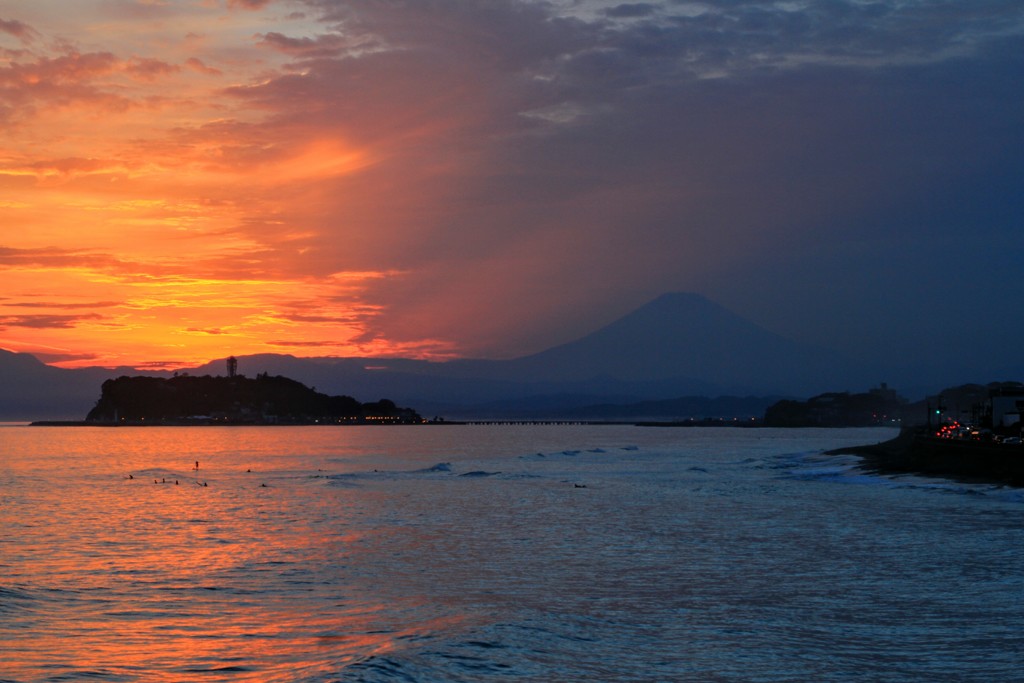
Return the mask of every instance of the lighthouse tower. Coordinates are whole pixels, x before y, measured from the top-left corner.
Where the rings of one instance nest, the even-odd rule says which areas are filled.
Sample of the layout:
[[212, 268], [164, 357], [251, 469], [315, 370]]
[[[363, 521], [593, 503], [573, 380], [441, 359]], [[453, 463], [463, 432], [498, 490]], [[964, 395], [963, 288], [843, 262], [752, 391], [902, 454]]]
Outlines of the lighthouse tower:
[[228, 377], [232, 378], [237, 376], [237, 359], [233, 356], [229, 356], [226, 361], [227, 365]]

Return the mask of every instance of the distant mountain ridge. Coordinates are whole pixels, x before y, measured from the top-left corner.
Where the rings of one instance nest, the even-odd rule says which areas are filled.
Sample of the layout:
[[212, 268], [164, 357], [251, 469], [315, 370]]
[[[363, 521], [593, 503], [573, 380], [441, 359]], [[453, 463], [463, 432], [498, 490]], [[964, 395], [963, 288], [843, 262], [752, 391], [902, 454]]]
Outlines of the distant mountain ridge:
[[111, 369], [98, 367], [70, 370], [46, 365], [30, 354], [12, 352], [0, 349], [0, 421], [24, 421], [36, 419], [81, 419], [99, 397], [101, 384], [104, 380], [124, 374], [149, 374], [125, 367]]
[[[763, 329], [700, 295], [689, 293], [666, 294], [581, 339], [513, 360], [460, 359], [441, 363], [402, 358], [301, 358], [277, 353], [239, 357], [239, 372], [249, 375], [260, 373], [286, 376], [326, 392], [352, 396], [363, 402], [387, 397], [428, 415], [471, 416], [485, 405], [491, 411], [498, 405], [510, 413], [534, 412], [539, 405], [553, 410], [571, 410], [597, 404], [624, 404], [699, 396], [808, 396], [825, 391], [867, 387], [881, 378], [831, 351], [797, 343]], [[171, 373], [143, 372], [128, 368], [67, 370], [44, 365], [30, 355], [0, 351], [0, 417], [7, 419], [81, 419], [96, 402], [102, 381], [122, 375], [167, 376]], [[187, 371], [191, 374], [225, 374], [224, 360], [216, 360]]]

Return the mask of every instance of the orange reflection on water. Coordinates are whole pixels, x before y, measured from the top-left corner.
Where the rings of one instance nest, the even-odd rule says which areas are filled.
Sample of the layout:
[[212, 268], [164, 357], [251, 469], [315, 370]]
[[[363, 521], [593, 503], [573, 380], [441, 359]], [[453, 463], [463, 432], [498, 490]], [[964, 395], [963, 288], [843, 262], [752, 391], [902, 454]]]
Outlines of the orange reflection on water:
[[462, 618], [437, 619], [396, 630], [381, 629], [377, 613], [386, 607], [362, 608], [357, 613], [324, 615], [296, 613], [266, 606], [253, 612], [247, 621], [210, 612], [199, 624], [183, 625], [180, 614], [141, 610], [135, 613], [108, 613], [99, 618], [68, 616], [70, 623], [59, 631], [38, 635], [21, 643], [11, 643], [4, 664], [16, 671], [42, 668], [51, 672], [107, 672], [114, 675], [138, 676], [138, 680], [161, 682], [189, 680], [197, 674], [204, 674], [202, 680], [262, 681], [293, 680], [297, 673], [339, 674], [349, 665], [402, 648], [403, 641], [460, 626]]
[[[331, 486], [316, 469], [276, 459], [273, 443], [260, 452], [246, 431], [204, 431], [202, 451], [182, 440], [185, 429], [69, 430], [33, 458], [9, 462], [15, 490], [0, 508], [0, 523], [13, 534], [0, 542], [7, 582], [25, 598], [5, 613], [4, 674], [29, 680], [58, 676], [110, 675], [145, 681], [220, 680], [245, 681], [293, 680], [296, 672], [335, 674], [354, 662], [402, 647], [403, 641], [457, 625], [461, 616], [445, 617], [416, 597], [385, 597], [378, 565], [366, 562], [366, 553], [378, 554], [383, 531], [359, 521], [366, 505], [379, 506], [378, 492]], [[287, 439], [291, 431], [260, 431], [257, 440]]]

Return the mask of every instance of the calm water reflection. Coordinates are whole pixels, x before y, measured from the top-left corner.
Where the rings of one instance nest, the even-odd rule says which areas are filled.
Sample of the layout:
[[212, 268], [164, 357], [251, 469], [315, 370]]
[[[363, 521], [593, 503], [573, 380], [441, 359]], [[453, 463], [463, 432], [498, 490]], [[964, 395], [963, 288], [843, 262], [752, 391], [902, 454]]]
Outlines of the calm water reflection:
[[886, 479], [860, 474], [853, 459], [825, 458], [821, 449], [886, 438], [887, 431], [659, 429], [624, 427], [453, 427], [395, 428], [0, 428], [0, 610], [1, 680], [223, 681], [752, 680], [1015, 680], [1024, 616], [1023, 499], [1019, 491], [912, 478]]

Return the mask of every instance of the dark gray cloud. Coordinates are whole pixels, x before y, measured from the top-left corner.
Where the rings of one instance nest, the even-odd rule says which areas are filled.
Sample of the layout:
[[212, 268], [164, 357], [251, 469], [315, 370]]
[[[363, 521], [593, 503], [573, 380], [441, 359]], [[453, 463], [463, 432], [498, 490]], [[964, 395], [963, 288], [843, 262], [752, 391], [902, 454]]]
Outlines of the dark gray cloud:
[[406, 277], [381, 280], [374, 294], [386, 309], [372, 321], [382, 336], [398, 339], [420, 334], [464, 339], [469, 351], [508, 355], [580, 334], [665, 290], [696, 289], [778, 331], [864, 355], [913, 354], [924, 337], [954, 325], [935, 316], [938, 297], [998, 317], [1001, 302], [1024, 294], [1001, 250], [1016, 245], [1024, 193], [1024, 95], [1019, 85], [1024, 74], [1024, 6], [1017, 2], [767, 2], [535, 3], [507, 1], [307, 0], [308, 15], [322, 19], [318, 36], [263, 35], [265, 46], [294, 56], [292, 72], [232, 94], [271, 113], [262, 126], [302, 137], [330, 132], [340, 139], [381, 152], [373, 166], [318, 193], [297, 223], [317, 227], [306, 264], [323, 273], [358, 265], [404, 272]]
[[606, 9], [605, 13], [608, 17], [617, 18], [629, 18], [644, 17], [652, 15], [658, 9], [656, 5], [648, 3], [630, 3], [617, 5]]
[[338, 35], [321, 35], [314, 38], [305, 37], [301, 38], [289, 37], [278, 32], [271, 32], [261, 35], [260, 40], [261, 44], [291, 55], [305, 59], [328, 58], [341, 55], [353, 47], [352, 41], [347, 40]]

